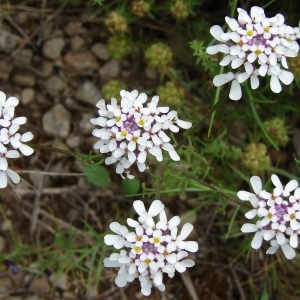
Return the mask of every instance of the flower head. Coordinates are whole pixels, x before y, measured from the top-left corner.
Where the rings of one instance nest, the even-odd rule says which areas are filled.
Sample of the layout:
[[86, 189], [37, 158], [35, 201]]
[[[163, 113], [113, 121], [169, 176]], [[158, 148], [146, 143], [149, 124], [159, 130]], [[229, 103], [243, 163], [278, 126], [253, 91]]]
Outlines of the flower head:
[[108, 153], [111, 155], [105, 159], [105, 164], [110, 164], [117, 163], [116, 172], [119, 174], [126, 174], [128, 178], [134, 178], [130, 173], [130, 168], [135, 162], [141, 172], [148, 168], [146, 157], [149, 153], [154, 156], [159, 161], [163, 160], [162, 149], [168, 152], [172, 160], [178, 161], [180, 159], [172, 144], [170, 142], [170, 138], [167, 136], [166, 131], [178, 132], [180, 127], [186, 129], [191, 127], [191, 123], [179, 119], [176, 111], [169, 111], [169, 107], [158, 107], [159, 96], [154, 96], [151, 101], [147, 103], [147, 95], [144, 93], [138, 94], [137, 90], [130, 92], [123, 90], [120, 92], [121, 98], [121, 102], [118, 106], [117, 100], [113, 97], [110, 104], [105, 104], [105, 100], [100, 100], [97, 104], [99, 114], [98, 118], [91, 119], [92, 123], [101, 127], [100, 129], [94, 129], [92, 134], [100, 139], [93, 147], [103, 153]]
[[[255, 193], [255, 194], [244, 191], [239, 191], [237, 195], [242, 201], [249, 201], [253, 208], [245, 215], [249, 219], [257, 218], [256, 224], [247, 223], [242, 226], [241, 231], [246, 233], [251, 232], [256, 232], [251, 244], [252, 248], [256, 249], [260, 248], [264, 240], [269, 242], [271, 246], [266, 253], [269, 254], [273, 254], [280, 248], [281, 248], [286, 258], [291, 259], [295, 257], [295, 251], [292, 249], [298, 247], [298, 235], [300, 232], [300, 207], [299, 203], [300, 199], [300, 189], [296, 180], [291, 180], [287, 185], [283, 186], [277, 175], [273, 174], [271, 180], [275, 187], [272, 193], [262, 190], [262, 184], [260, 178], [257, 176], [252, 176], [250, 180]], [[290, 194], [294, 191], [293, 195]]]
[[20, 126], [26, 123], [26, 117], [14, 117], [15, 108], [19, 104], [19, 100], [15, 97], [6, 98], [6, 94], [0, 90], [0, 188], [3, 188], [7, 186], [7, 176], [15, 183], [19, 183], [20, 179], [19, 175], [15, 172], [8, 168], [7, 158], [18, 158], [20, 155], [19, 150], [23, 155], [28, 156], [33, 153], [33, 149], [24, 143], [29, 141], [33, 138], [33, 134], [31, 132], [27, 132], [23, 134], [18, 133]]
[[279, 93], [282, 89], [280, 81], [285, 85], [289, 85], [293, 81], [294, 76], [290, 71], [283, 70], [288, 68], [287, 61], [287, 57], [296, 57], [299, 50], [299, 46], [296, 40], [299, 29], [284, 24], [284, 19], [283, 15], [279, 14], [271, 18], [266, 17], [263, 9], [257, 6], [252, 6], [249, 16], [245, 10], [238, 8], [238, 20], [227, 17], [225, 19], [230, 29], [229, 32], [224, 33], [221, 27], [217, 25], [213, 26], [210, 31], [214, 38], [222, 43], [207, 48], [207, 53], [211, 55], [221, 52], [227, 55], [220, 62], [220, 66], [226, 66], [230, 64], [232, 69], [237, 69], [236, 73], [230, 72], [226, 74], [217, 75], [213, 80], [214, 86], [220, 86], [228, 82], [232, 81], [229, 97], [233, 100], [239, 100], [242, 95], [240, 84], [249, 79], [252, 90], [258, 88], [259, 84], [259, 76], [263, 77], [267, 75], [271, 76], [270, 83], [271, 90], [275, 93]]
[[[113, 245], [116, 249], [120, 249], [122, 244], [126, 249], [121, 249], [120, 253], [112, 253], [109, 257], [104, 259], [104, 263], [105, 267], [119, 267], [118, 275], [115, 280], [116, 285], [123, 288], [128, 282], [132, 282], [135, 278], [139, 279], [141, 286], [141, 292], [146, 296], [150, 295], [152, 286], [156, 286], [160, 291], [164, 291], [165, 287], [163, 283], [163, 273], [166, 273], [171, 279], [174, 275], [175, 271], [182, 273], [188, 268], [194, 266], [194, 261], [186, 258], [189, 252], [195, 252], [199, 249], [196, 241], [186, 241], [186, 239], [193, 229], [193, 225], [189, 223], [184, 224], [179, 235], [177, 235], [178, 229], [177, 227], [180, 222], [179, 217], [174, 217], [168, 222], [165, 215], [164, 206], [160, 200], [154, 200], [147, 212], [142, 201], [137, 200], [132, 204], [139, 216], [137, 221], [127, 218], [127, 222], [130, 227], [135, 228], [133, 232], [126, 232], [126, 227], [114, 222], [109, 226], [117, 235], [108, 234], [104, 238], [106, 245]], [[153, 221], [158, 215], [158, 222]]]

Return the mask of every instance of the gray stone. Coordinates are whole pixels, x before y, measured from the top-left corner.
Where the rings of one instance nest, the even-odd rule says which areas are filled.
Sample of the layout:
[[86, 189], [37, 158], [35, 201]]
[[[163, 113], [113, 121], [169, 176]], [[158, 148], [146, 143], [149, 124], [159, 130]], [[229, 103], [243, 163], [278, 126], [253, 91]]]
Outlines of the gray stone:
[[77, 34], [80, 34], [82, 30], [82, 26], [81, 22], [73, 21], [72, 21], [68, 23], [65, 29], [65, 31], [69, 36], [73, 36]]
[[59, 288], [65, 291], [68, 287], [68, 278], [66, 274], [65, 273], [55, 274], [57, 273], [52, 273], [49, 278], [50, 281], [54, 286]]
[[33, 51], [30, 49], [26, 48], [24, 49], [23, 49], [18, 52], [17, 53], [14, 58], [15, 60], [15, 61], [28, 65], [30, 65], [32, 60], [33, 55]]
[[45, 81], [45, 85], [46, 89], [50, 95], [55, 96], [59, 94], [65, 87], [65, 83], [59, 76], [55, 75], [53, 75]]
[[42, 65], [42, 71], [41, 69], [43, 77], [47, 78], [48, 77], [53, 73], [53, 62], [48, 62], [50, 61], [43, 60]]
[[23, 89], [23, 90], [21, 94], [21, 100], [20, 98], [21, 103], [25, 105], [30, 103], [34, 100], [35, 94], [35, 90], [31, 88], [27, 88]]
[[7, 81], [9, 77], [13, 68], [13, 65], [10, 63], [5, 61], [1, 61], [0, 64], [0, 71], [1, 69], [0, 75], [0, 79]]
[[71, 40], [71, 46], [72, 50], [76, 51], [77, 50], [78, 50], [83, 47], [84, 43], [85, 45], [85, 40], [79, 36], [74, 36]]
[[59, 37], [56, 37], [46, 41], [43, 45], [42, 52], [43, 50], [43, 55], [47, 58], [54, 60], [55, 60], [61, 56], [61, 53], [65, 45], [65, 42], [63, 38]]
[[18, 84], [25, 87], [32, 87], [34, 86], [36, 82], [36, 78], [35, 77], [32, 73], [24, 71], [25, 72], [20, 72], [15, 74], [13, 77], [13, 81]]
[[100, 59], [106, 61], [110, 58], [110, 55], [108, 51], [108, 46], [105, 44], [99, 43], [97, 43], [92, 46], [91, 51]]
[[114, 78], [118, 75], [119, 75], [120, 71], [120, 64], [117, 60], [113, 59], [111, 59], [111, 60], [104, 64], [104, 65], [99, 71], [99, 72], [101, 76], [104, 80], [108, 80]]
[[78, 70], [94, 70], [99, 68], [99, 65], [94, 55], [87, 51], [82, 51], [84, 52], [70, 53], [66, 54], [64, 57], [64, 61], [69, 65]]
[[44, 114], [43, 119], [42, 117], [43, 128], [48, 134], [64, 138], [68, 136], [70, 131], [71, 123], [70, 125], [71, 119], [71, 113], [67, 110], [65, 109], [63, 105], [59, 104], [57, 104]]
[[99, 89], [90, 81], [87, 80], [77, 89], [75, 97], [78, 99], [84, 102], [92, 105], [95, 106], [98, 101], [103, 98], [103, 96]]
[[21, 39], [17, 36], [16, 36], [11, 33], [6, 31], [1, 28], [0, 33], [0, 50], [7, 53], [11, 53], [17, 46], [19, 41], [21, 41]]
[[80, 140], [81, 140], [79, 135], [73, 135], [69, 136], [66, 140], [66, 144], [71, 148], [78, 148], [78, 147], [80, 144]]
[[91, 119], [96, 117], [96, 115], [91, 114], [87, 113], [83, 113], [82, 116], [82, 117], [79, 123], [80, 132], [84, 134], [88, 134], [90, 135], [95, 127], [95, 125], [90, 122]]

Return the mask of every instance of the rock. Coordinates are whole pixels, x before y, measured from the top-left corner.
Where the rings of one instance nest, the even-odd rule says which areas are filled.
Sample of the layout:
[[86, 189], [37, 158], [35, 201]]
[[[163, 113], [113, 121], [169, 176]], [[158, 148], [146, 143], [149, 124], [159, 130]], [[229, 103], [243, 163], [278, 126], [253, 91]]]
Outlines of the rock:
[[74, 53], [69, 53], [65, 55], [64, 60], [67, 64], [78, 70], [94, 70], [99, 68], [99, 65], [94, 55], [87, 51], [82, 52]]
[[46, 277], [41, 277], [32, 281], [29, 287], [29, 291], [30, 290], [34, 292], [41, 293], [49, 293], [51, 289], [50, 283]]
[[59, 288], [63, 290], [67, 290], [68, 284], [68, 279], [66, 274], [64, 273], [60, 274], [52, 273], [49, 278], [49, 279], [55, 287]]
[[24, 71], [25, 72], [20, 72], [15, 74], [12, 79], [13, 79], [13, 81], [21, 86], [26, 87], [32, 87], [34, 86], [36, 82], [36, 78], [32, 73]]
[[84, 43], [85, 45], [85, 40], [79, 36], [74, 36], [71, 40], [71, 46], [72, 50], [76, 51], [77, 50], [78, 50], [83, 47]]
[[1, 61], [0, 64], [0, 71], [1, 69], [0, 75], [0, 79], [7, 81], [9, 77], [13, 68], [13, 65], [10, 63], [5, 61]]
[[21, 100], [20, 98], [21, 103], [25, 105], [30, 103], [34, 100], [35, 94], [35, 93], [34, 89], [30, 88], [27, 88], [23, 89], [23, 90], [21, 94]]
[[45, 60], [43, 60], [42, 65], [42, 73], [43, 77], [47, 78], [48, 77], [53, 73], [53, 63]]
[[20, 25], [24, 25], [28, 20], [29, 15], [28, 12], [22, 11], [20, 12], [19, 12], [14, 16], [14, 20]]
[[10, 53], [16, 48], [18, 43], [20, 40], [21, 39], [17, 36], [12, 34], [12, 33], [5, 31], [5, 29], [1, 28], [0, 33], [0, 50], [6, 53]]
[[120, 65], [118, 61], [114, 59], [111, 59], [111, 60], [104, 64], [104, 65], [99, 71], [100, 74], [103, 79], [103, 80], [107, 80], [111, 79], [115, 77], [119, 74], [120, 70]]
[[69, 136], [66, 140], [66, 144], [71, 148], [78, 148], [80, 144], [80, 140], [81, 140], [79, 135], [73, 135]]
[[86, 80], [78, 89], [76, 92], [75, 97], [80, 100], [84, 102], [92, 105], [95, 106], [98, 101], [103, 98], [103, 96], [99, 89], [90, 81]]
[[56, 37], [46, 41], [43, 45], [42, 52], [43, 50], [43, 55], [47, 58], [54, 60], [60, 57], [61, 55], [61, 53], [65, 45], [65, 42], [63, 38], [59, 37]]
[[110, 58], [110, 55], [108, 51], [108, 46], [105, 44], [99, 43], [97, 43], [92, 46], [91, 51], [100, 59], [106, 61]]
[[66, 35], [73, 36], [77, 34], [80, 34], [82, 30], [82, 26], [81, 22], [73, 21], [72, 21], [68, 23], [65, 29], [65, 32], [68, 34]]
[[65, 83], [59, 76], [55, 75], [53, 75], [45, 81], [45, 85], [46, 89], [50, 95], [55, 96], [59, 94], [65, 87]]
[[82, 117], [79, 123], [80, 132], [84, 134], [88, 134], [90, 135], [92, 131], [95, 127], [95, 125], [90, 122], [90, 118], [91, 119], [96, 117], [96, 113], [95, 111], [95, 115], [87, 113], [83, 113], [82, 116]]
[[11, 231], [13, 227], [12, 225], [12, 221], [9, 219], [5, 219], [2, 224], [1, 226], [1, 230], [4, 231]]
[[30, 65], [32, 60], [33, 55], [33, 51], [30, 49], [26, 48], [24, 49], [23, 49], [18, 52], [17, 53], [14, 58], [16, 62], [22, 63], [28, 65]]
[[70, 131], [71, 123], [70, 125], [71, 119], [71, 115], [69, 111], [65, 109], [63, 105], [59, 104], [57, 104], [44, 114], [43, 119], [42, 117], [43, 128], [48, 134], [64, 138], [68, 136]]

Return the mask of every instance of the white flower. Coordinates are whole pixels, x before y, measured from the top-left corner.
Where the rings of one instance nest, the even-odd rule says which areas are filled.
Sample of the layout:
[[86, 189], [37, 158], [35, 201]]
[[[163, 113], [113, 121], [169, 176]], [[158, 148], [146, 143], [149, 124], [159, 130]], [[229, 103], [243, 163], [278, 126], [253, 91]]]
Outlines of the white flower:
[[7, 176], [11, 179], [13, 183], [19, 183], [20, 179], [19, 175], [10, 169], [8, 169], [8, 165], [7, 158], [18, 158], [20, 155], [19, 151], [24, 155], [28, 156], [32, 154], [34, 150], [29, 146], [25, 143], [33, 139], [33, 135], [30, 131], [23, 134], [18, 133], [18, 131], [22, 125], [26, 123], [26, 117], [14, 117], [15, 111], [16, 106], [19, 104], [19, 100], [15, 97], [11, 97], [7, 98], [4, 92], [0, 91], [0, 172], [0, 188], [3, 188], [7, 186]]
[[179, 235], [177, 235], [178, 230], [177, 226], [180, 222], [179, 216], [173, 217], [168, 223], [164, 209], [164, 206], [160, 200], [154, 200], [151, 205], [148, 212], [140, 199], [133, 202], [133, 207], [139, 215], [138, 222], [128, 217], [127, 222], [129, 226], [135, 229], [135, 232], [129, 232], [126, 227], [114, 222], [110, 225], [110, 229], [117, 234], [107, 234], [104, 238], [106, 245], [112, 245], [117, 249], [126, 248], [117, 253], [112, 253], [109, 258], [104, 258], [104, 266], [119, 268], [118, 274], [115, 280], [116, 285], [123, 288], [128, 282], [132, 282], [135, 278], [139, 279], [141, 287], [141, 292], [146, 296], [150, 295], [152, 286], [157, 287], [160, 291], [164, 291], [165, 287], [163, 283], [163, 273], [167, 274], [171, 279], [174, 275], [175, 271], [184, 272], [186, 269], [195, 265], [194, 261], [187, 259], [188, 251], [195, 252], [199, 249], [196, 241], [184, 241], [193, 229], [193, 225], [189, 223], [184, 224]]
[[[300, 189], [296, 180], [291, 180], [287, 185], [283, 186], [277, 175], [274, 174], [270, 177], [272, 182], [275, 187], [271, 194], [262, 189], [262, 184], [260, 178], [256, 176], [251, 177], [250, 181], [254, 190], [255, 194], [250, 193], [246, 191], [242, 191], [238, 192], [238, 197], [244, 201], [248, 201], [252, 204], [253, 209], [246, 213], [246, 217], [250, 219], [257, 217], [260, 219], [254, 224], [247, 223], [242, 226], [241, 231], [246, 233], [255, 232], [254, 238], [251, 244], [252, 248], [257, 249], [261, 247], [263, 240], [270, 241], [271, 247], [267, 250], [267, 254], [274, 254], [280, 246], [286, 258], [291, 259], [295, 257], [295, 251], [291, 248], [296, 248], [298, 245], [298, 236], [300, 232], [300, 207], [299, 203], [300, 193]], [[294, 195], [289, 194], [294, 190]]]
[[239, 100], [242, 96], [241, 83], [250, 78], [251, 86], [252, 90], [258, 88], [259, 82], [258, 76], [263, 76], [267, 75], [271, 76], [270, 83], [271, 90], [275, 93], [279, 93], [282, 89], [280, 81], [287, 86], [293, 81], [294, 77], [292, 73], [282, 69], [280, 67], [288, 68], [286, 57], [296, 57], [299, 51], [299, 45], [295, 40], [300, 37], [299, 28], [293, 28], [284, 24], [284, 19], [283, 15], [279, 14], [271, 18], [266, 17], [263, 9], [257, 6], [253, 6], [250, 11], [250, 17], [245, 10], [238, 8], [238, 20], [227, 17], [224, 18], [231, 31], [224, 33], [221, 27], [217, 25], [212, 26], [210, 32], [214, 38], [221, 43], [207, 48], [207, 53], [213, 55], [220, 52], [226, 54], [220, 63], [221, 66], [226, 66], [231, 63], [231, 68], [239, 70], [235, 75], [231, 72], [226, 74], [216, 75], [212, 82], [216, 86], [220, 86], [232, 80], [229, 98], [233, 100]]
[[111, 99], [111, 103], [106, 105], [104, 100], [100, 100], [97, 104], [99, 117], [91, 119], [91, 123], [100, 126], [100, 129], [94, 129], [92, 134], [100, 139], [93, 147], [103, 153], [107, 153], [111, 155], [105, 159], [105, 164], [110, 164], [117, 163], [116, 172], [124, 178], [123, 174], [130, 179], [135, 178], [130, 173], [131, 166], [136, 163], [140, 173], [149, 168], [147, 162], [148, 153], [152, 155], [159, 161], [163, 160], [162, 149], [168, 152], [172, 160], [176, 161], [181, 160], [174, 148], [170, 143], [170, 139], [166, 133], [167, 131], [178, 132], [180, 127], [184, 129], [188, 129], [193, 125], [189, 122], [185, 121], [179, 119], [176, 111], [169, 111], [169, 107], [158, 107], [159, 96], [155, 96], [145, 105], [147, 101], [147, 95], [144, 93], [138, 94], [137, 90], [130, 92], [123, 90], [120, 92], [121, 98], [120, 107], [114, 98]]

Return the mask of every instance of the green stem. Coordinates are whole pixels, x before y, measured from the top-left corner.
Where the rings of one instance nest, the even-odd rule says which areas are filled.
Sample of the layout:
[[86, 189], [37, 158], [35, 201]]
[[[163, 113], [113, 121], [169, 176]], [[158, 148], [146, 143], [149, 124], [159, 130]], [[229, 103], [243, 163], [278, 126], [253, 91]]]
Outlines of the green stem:
[[253, 98], [250, 91], [249, 92], [248, 86], [246, 89], [249, 99], [250, 106], [254, 117], [256, 120], [256, 121], [264, 134], [266, 138], [277, 151], [278, 151], [278, 147], [277, 146], [272, 139], [268, 133], [265, 129], [260, 119], [254, 104], [253, 99]]
[[154, 199], [160, 199], [161, 189], [163, 181], [164, 175], [166, 164], [166, 163], [164, 160], [162, 164], [161, 162], [160, 172], [158, 180], [158, 183], [156, 189], [156, 198]]
[[188, 140], [188, 136], [190, 136], [196, 132], [202, 125], [207, 118], [221, 105], [228, 96], [227, 95], [227, 90], [226, 90], [222, 98], [211, 107], [208, 112], [204, 115], [202, 119], [201, 119], [191, 128], [185, 132], [185, 137], [176, 145], [175, 149], [176, 151]]

